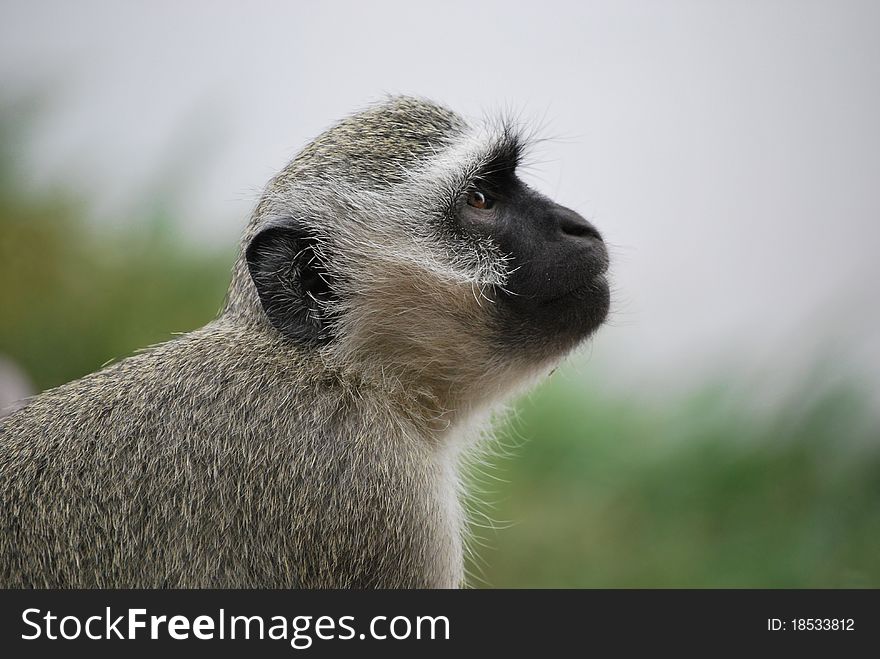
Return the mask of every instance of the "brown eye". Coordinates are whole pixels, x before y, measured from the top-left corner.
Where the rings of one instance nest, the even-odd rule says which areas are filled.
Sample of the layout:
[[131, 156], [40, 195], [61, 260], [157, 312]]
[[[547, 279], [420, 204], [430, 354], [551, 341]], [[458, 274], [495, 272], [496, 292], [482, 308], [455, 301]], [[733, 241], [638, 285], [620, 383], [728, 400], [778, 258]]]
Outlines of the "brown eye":
[[494, 201], [479, 190], [475, 189], [471, 189], [468, 193], [467, 200], [467, 204], [475, 208], [483, 210], [492, 208]]

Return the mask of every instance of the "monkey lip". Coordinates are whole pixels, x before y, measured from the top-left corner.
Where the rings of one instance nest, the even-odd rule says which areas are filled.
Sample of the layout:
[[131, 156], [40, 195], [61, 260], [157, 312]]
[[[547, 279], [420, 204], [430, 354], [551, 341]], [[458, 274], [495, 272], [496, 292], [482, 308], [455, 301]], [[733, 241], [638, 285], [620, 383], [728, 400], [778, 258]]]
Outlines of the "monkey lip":
[[586, 299], [593, 294], [600, 293], [608, 287], [607, 279], [602, 272], [596, 275], [587, 282], [583, 284], [576, 286], [561, 294], [547, 298], [542, 302], [545, 304], [551, 304], [576, 299], [581, 300]]

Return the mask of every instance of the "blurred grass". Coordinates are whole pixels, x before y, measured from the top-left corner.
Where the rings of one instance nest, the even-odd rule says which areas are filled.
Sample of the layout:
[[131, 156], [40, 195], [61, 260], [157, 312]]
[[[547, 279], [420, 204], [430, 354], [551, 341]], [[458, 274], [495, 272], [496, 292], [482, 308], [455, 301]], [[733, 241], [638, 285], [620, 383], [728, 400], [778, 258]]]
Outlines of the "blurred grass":
[[130, 354], [134, 349], [169, 339], [173, 333], [195, 329], [214, 316], [222, 304], [235, 252], [234, 246], [212, 250], [182, 241], [174, 232], [175, 221], [158, 203], [132, 204], [131, 214], [116, 225], [88, 223], [89, 205], [59, 187], [32, 192], [16, 164], [22, 158], [22, 137], [39, 109], [27, 101], [15, 105], [3, 104], [0, 116], [0, 328], [0, 351], [22, 366], [39, 391], [91, 372], [106, 362]]
[[[470, 562], [475, 585], [541, 587], [731, 586], [796, 587], [880, 586], [880, 438], [874, 414], [857, 387], [801, 392], [773, 411], [757, 415], [749, 405], [710, 383], [690, 401], [671, 403], [667, 409], [649, 408], [636, 399], [612, 399], [558, 376], [521, 403], [515, 417], [502, 428], [500, 446], [513, 447], [508, 457], [494, 458], [476, 485], [484, 490], [471, 504], [494, 521], [477, 515], [478, 529], [477, 559]], [[0, 112], [0, 351], [25, 369], [39, 390], [51, 387], [99, 368], [103, 363], [208, 322], [222, 304], [235, 246], [216, 251], [175, 237], [173, 212], [135, 211], [115, 228], [88, 223], [89, 205], [54, 188], [28, 192], [18, 165], [24, 128], [19, 113]]]
[[[488, 476], [475, 478], [493, 507], [473, 503], [494, 521], [497, 529], [477, 528], [479, 557], [470, 567], [478, 582], [493, 586], [552, 587], [878, 587], [880, 581], [880, 437], [866, 401], [857, 390], [829, 390], [801, 405], [796, 401], [756, 419], [745, 402], [738, 406], [725, 399], [699, 399], [661, 412], [644, 410], [636, 401], [612, 401], [574, 387], [557, 377], [524, 401], [502, 434], [502, 444], [515, 446], [510, 457], [494, 459]], [[478, 514], [477, 522], [490, 525]]]
[[222, 255], [206, 254], [144, 226], [129, 232], [93, 232], [70, 218], [74, 207], [63, 201], [44, 202], [35, 208], [12, 208], [0, 198], [0, 282], [0, 306], [4, 320], [0, 324], [0, 351], [10, 356], [25, 369], [39, 390], [54, 386], [91, 371], [106, 362], [126, 355], [136, 348], [167, 340], [173, 332], [187, 331], [201, 325], [216, 314], [222, 302], [232, 261], [232, 249]]

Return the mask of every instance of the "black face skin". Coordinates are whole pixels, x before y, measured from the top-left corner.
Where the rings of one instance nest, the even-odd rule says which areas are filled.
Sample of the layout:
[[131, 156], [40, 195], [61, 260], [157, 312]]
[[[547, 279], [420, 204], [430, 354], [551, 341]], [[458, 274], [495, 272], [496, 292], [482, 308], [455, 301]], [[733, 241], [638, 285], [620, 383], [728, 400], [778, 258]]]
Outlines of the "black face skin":
[[497, 314], [499, 345], [509, 350], [511, 343], [532, 350], [546, 350], [549, 355], [569, 349], [596, 329], [606, 317], [610, 303], [609, 287], [605, 275], [609, 261], [606, 247], [597, 229], [575, 212], [548, 199], [528, 188], [509, 170], [481, 179], [471, 188], [459, 209], [458, 220], [463, 230], [489, 236], [510, 259], [511, 274], [505, 286], [497, 291]]

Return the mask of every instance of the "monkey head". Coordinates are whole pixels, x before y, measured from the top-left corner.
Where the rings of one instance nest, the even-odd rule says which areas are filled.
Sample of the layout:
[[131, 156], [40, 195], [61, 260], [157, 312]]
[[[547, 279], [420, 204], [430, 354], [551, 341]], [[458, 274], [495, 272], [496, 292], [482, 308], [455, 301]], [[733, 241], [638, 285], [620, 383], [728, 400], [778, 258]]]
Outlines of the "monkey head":
[[313, 141], [268, 185], [246, 232], [226, 311], [274, 334], [305, 355], [320, 358], [323, 364], [387, 386], [396, 385], [428, 393], [448, 406], [493, 397], [552, 366], [600, 325], [609, 309], [608, 254], [599, 232], [576, 212], [557, 204], [523, 184], [515, 172], [529, 141], [509, 122], [489, 121], [474, 127], [446, 108], [423, 100], [397, 97], [343, 120]]

